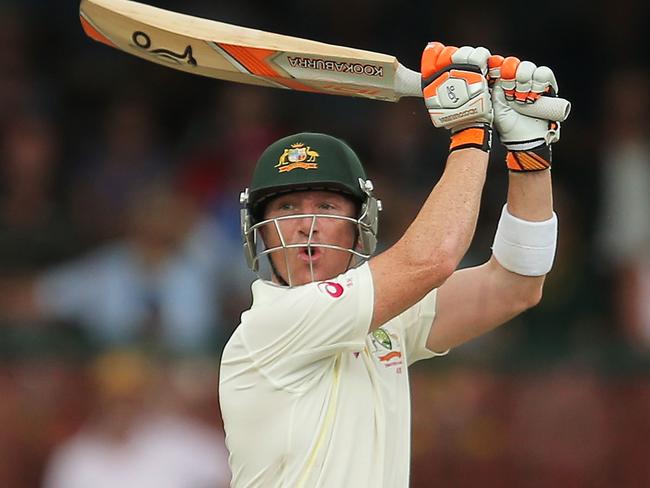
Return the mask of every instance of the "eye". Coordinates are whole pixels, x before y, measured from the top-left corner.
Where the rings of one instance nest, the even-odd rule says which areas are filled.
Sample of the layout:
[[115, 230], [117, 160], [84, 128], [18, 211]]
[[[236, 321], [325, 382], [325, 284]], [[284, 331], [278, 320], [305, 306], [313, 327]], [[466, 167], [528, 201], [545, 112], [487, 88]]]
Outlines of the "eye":
[[279, 209], [277, 210], [290, 211], [295, 209], [295, 207], [292, 203], [286, 202], [282, 203], [280, 203], [277, 208]]
[[321, 210], [334, 210], [336, 207], [330, 203], [326, 202], [324, 202], [320, 204], [319, 207]]

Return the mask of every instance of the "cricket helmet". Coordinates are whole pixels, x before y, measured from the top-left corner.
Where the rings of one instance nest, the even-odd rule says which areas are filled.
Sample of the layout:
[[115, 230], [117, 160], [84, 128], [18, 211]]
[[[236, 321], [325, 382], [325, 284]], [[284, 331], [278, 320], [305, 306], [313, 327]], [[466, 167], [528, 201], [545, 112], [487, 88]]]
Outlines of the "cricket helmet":
[[[357, 258], [354, 265], [358, 266], [374, 253], [377, 242], [378, 219], [381, 203], [373, 194], [373, 184], [367, 177], [361, 162], [355, 152], [342, 140], [326, 134], [304, 132], [282, 138], [270, 145], [261, 155], [255, 168], [250, 186], [243, 191], [240, 195], [242, 232], [247, 263], [253, 271], [259, 272], [260, 257], [280, 249], [259, 250], [258, 230], [263, 226], [272, 223], [274, 219], [264, 220], [264, 209], [269, 200], [284, 193], [311, 190], [322, 190], [339, 192], [347, 196], [357, 203], [358, 213], [355, 217], [298, 214], [294, 218], [336, 218], [350, 221], [356, 226], [358, 237], [357, 248], [344, 249]], [[293, 247], [284, 244], [282, 248]]]

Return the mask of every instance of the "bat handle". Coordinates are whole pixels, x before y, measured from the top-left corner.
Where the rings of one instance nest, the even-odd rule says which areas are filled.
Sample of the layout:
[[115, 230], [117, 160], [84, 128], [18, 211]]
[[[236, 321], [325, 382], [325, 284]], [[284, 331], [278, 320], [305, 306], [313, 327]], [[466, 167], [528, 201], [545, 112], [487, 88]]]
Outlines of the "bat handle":
[[[521, 104], [517, 103], [513, 104], [513, 109], [521, 114], [537, 118], [563, 122], [568, 116], [571, 109], [571, 104], [568, 100], [561, 98], [542, 96], [538, 100], [531, 104]], [[399, 64], [396, 71], [395, 78], [395, 92], [398, 97], [405, 96], [422, 97], [421, 82], [421, 76], [419, 72], [411, 70]]]
[[542, 96], [531, 104], [525, 104], [515, 103], [511, 107], [520, 114], [542, 119], [561, 122], [567, 119], [571, 109], [571, 103], [566, 99], [555, 97]]

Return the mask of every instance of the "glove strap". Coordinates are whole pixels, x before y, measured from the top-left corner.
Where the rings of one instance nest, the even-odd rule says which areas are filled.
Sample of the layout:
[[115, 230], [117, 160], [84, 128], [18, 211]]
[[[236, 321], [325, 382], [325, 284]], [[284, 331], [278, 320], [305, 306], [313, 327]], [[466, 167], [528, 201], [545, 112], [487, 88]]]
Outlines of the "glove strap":
[[551, 167], [552, 154], [551, 153], [551, 145], [542, 144], [541, 146], [527, 151], [508, 151], [506, 157], [506, 163], [509, 170], [516, 172], [527, 172], [540, 171], [548, 169]]
[[486, 152], [489, 152], [491, 148], [492, 136], [492, 128], [488, 125], [483, 125], [479, 126], [465, 128], [453, 133], [451, 139], [449, 150], [450, 153], [456, 150], [470, 148], [476, 148]]

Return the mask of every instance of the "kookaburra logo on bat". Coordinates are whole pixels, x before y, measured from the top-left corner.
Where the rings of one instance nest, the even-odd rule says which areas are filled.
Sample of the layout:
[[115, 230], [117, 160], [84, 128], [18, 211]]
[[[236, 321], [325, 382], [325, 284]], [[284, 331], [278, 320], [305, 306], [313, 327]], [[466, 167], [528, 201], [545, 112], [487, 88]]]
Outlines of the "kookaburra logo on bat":
[[197, 66], [197, 62], [193, 55], [193, 51], [191, 45], [187, 45], [183, 53], [177, 53], [168, 49], [160, 48], [151, 49], [152, 44], [150, 36], [144, 32], [140, 31], [135, 31], [132, 35], [132, 40], [135, 46], [148, 52], [149, 53], [166, 61], [181, 64], [184, 62], [192, 66]]

